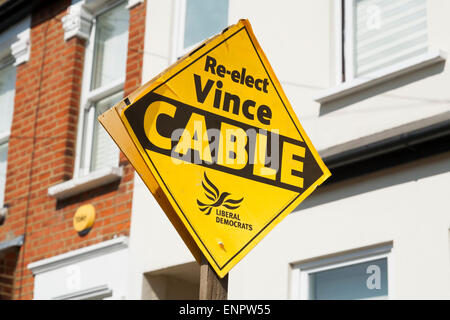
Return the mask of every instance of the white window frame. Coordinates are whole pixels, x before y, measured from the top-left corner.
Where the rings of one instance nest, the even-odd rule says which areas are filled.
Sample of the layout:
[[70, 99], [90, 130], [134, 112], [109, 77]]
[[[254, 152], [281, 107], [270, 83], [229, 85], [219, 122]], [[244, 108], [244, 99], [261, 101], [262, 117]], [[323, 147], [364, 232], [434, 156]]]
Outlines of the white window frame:
[[[116, 6], [126, 2], [125, 0], [110, 1], [106, 6], [99, 9], [93, 13], [92, 27], [91, 27], [89, 39], [86, 46], [85, 60], [83, 73], [82, 84], [81, 104], [80, 104], [76, 152], [74, 174], [74, 178], [80, 178], [95, 173], [90, 169], [92, 158], [92, 146], [94, 130], [95, 116], [95, 104], [100, 100], [124, 90], [126, 75], [123, 77], [94, 90], [90, 91], [94, 59], [94, 50], [96, 31], [96, 21], [98, 16]], [[87, 119], [88, 123], [86, 129], [84, 133], [85, 123], [85, 114], [87, 114]], [[117, 168], [119, 165], [119, 158], [120, 152], [117, 152]], [[85, 153], [82, 153], [84, 140], [87, 143], [84, 147]], [[82, 162], [87, 166], [81, 167]]]
[[297, 300], [310, 300], [311, 291], [310, 288], [310, 274], [322, 271], [329, 270], [385, 258], [387, 259], [387, 268], [388, 298], [389, 300], [393, 298], [393, 266], [392, 251], [393, 245], [390, 243], [375, 247], [363, 249], [323, 258], [319, 258], [298, 263], [292, 266], [291, 273], [291, 298]]
[[171, 62], [175, 62], [179, 58], [190, 51], [183, 48], [185, 27], [186, 5], [186, 0], [175, 0], [174, 7], [174, 14], [173, 43], [171, 57]]
[[[13, 66], [17, 70], [17, 66], [28, 61], [30, 56], [30, 33], [31, 17], [28, 16], [4, 31], [0, 33], [0, 70], [10, 66]], [[0, 146], [9, 145], [9, 143], [11, 132], [11, 128], [7, 131], [0, 132]], [[3, 208], [4, 204], [4, 194], [0, 194], [0, 208]], [[14, 112], [14, 101], [13, 103], [13, 114]], [[17, 81], [16, 77], [15, 81]]]
[[[173, 38], [173, 42], [171, 56], [171, 63], [175, 62], [181, 57], [188, 53], [196, 47], [206, 39], [200, 41], [186, 48], [183, 47], [184, 41], [185, 26], [186, 8], [186, 0], [175, 0], [174, 7], [174, 19]], [[230, 18], [228, 13], [227, 19], [228, 25]]]

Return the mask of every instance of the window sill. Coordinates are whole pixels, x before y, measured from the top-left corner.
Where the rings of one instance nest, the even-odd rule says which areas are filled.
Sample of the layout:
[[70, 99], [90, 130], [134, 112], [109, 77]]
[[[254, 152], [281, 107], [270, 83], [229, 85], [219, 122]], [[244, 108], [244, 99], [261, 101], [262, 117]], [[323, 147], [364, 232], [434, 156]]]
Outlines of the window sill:
[[61, 200], [81, 193], [85, 191], [93, 189], [100, 186], [105, 185], [110, 183], [121, 179], [123, 175], [123, 167], [108, 167], [96, 171], [82, 177], [72, 179], [58, 184], [50, 187], [48, 190], [48, 195], [57, 199]]
[[430, 50], [430, 51], [422, 55], [403, 62], [392, 67], [381, 70], [370, 75], [370, 78], [358, 78], [341, 84], [333, 88], [327, 90], [313, 99], [322, 104], [330, 102], [369, 88], [392, 79], [421, 69], [446, 60], [446, 53], [441, 50]]

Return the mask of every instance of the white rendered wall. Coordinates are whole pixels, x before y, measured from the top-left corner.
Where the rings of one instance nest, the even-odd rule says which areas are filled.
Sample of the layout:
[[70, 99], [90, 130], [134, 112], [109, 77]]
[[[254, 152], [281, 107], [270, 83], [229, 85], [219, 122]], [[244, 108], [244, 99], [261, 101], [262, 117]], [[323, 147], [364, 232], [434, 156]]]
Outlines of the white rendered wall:
[[401, 299], [450, 299], [450, 252], [449, 243], [450, 215], [448, 209], [448, 188], [450, 181], [450, 153], [395, 168], [389, 169], [324, 188], [314, 194], [284, 220], [248, 255], [231, 272], [229, 287], [229, 299], [290, 299], [290, 265], [307, 260], [373, 245], [390, 242], [394, 243], [391, 254], [393, 261], [393, 270], [388, 270], [392, 277], [390, 298]]
[[[165, 268], [174, 265], [193, 261], [194, 259], [162, 210], [139, 176], [135, 174], [134, 182], [130, 236], [130, 278], [129, 285], [130, 299], [141, 299], [143, 289], [144, 273]], [[142, 83], [146, 82], [165, 69], [171, 61], [172, 47], [173, 18], [174, 10], [173, 1], [156, 1], [148, 0], [147, 4], [146, 27]]]
[[126, 299], [128, 288], [128, 264], [129, 262], [127, 240], [126, 236], [114, 239], [46, 259], [34, 262], [28, 265], [35, 276], [34, 291], [34, 300], [44, 300], [60, 298], [70, 295], [77, 295], [82, 292], [85, 292], [84, 297], [90, 291], [95, 288], [102, 287], [108, 288], [111, 293], [106, 299]]
[[[295, 212], [278, 226], [247, 256], [230, 273], [229, 298], [263, 298], [284, 299], [289, 297], [289, 264], [325, 255], [388, 241], [394, 241], [392, 256], [394, 263], [394, 297], [401, 298], [435, 297], [450, 298], [449, 253], [449, 215], [445, 212], [446, 190], [449, 183], [449, 160], [441, 159], [422, 163], [416, 169], [412, 163], [408, 169], [395, 169], [326, 188], [319, 188], [303, 206], [318, 200], [321, 204]], [[241, 18], [248, 18], [258, 39], [302, 124], [313, 143], [319, 151], [329, 147], [450, 110], [450, 73], [443, 63], [406, 75], [399, 79], [353, 95], [348, 98], [322, 106], [314, 101], [314, 97], [335, 85], [336, 54], [335, 49], [334, 1], [306, 1], [230, 0], [229, 23], [234, 24]], [[194, 260], [156, 202], [139, 177], [135, 175], [130, 241], [130, 298], [142, 297], [143, 273], [161, 269]], [[174, 1], [148, 0], [147, 6], [143, 83], [149, 80], [170, 65], [173, 49]], [[450, 44], [446, 30], [450, 30], [450, 2], [445, 0], [428, 1], [429, 47], [450, 52]], [[436, 168], [443, 169], [435, 174]]]

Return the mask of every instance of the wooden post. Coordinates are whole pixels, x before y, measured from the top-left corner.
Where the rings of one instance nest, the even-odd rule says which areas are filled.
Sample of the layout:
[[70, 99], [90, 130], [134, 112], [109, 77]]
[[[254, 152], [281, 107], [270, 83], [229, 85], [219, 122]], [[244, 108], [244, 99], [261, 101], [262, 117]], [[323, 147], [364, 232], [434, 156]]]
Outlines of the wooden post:
[[228, 273], [224, 278], [220, 278], [215, 272], [205, 257], [203, 255], [202, 262], [200, 268], [200, 281], [199, 300], [227, 300], [228, 286]]

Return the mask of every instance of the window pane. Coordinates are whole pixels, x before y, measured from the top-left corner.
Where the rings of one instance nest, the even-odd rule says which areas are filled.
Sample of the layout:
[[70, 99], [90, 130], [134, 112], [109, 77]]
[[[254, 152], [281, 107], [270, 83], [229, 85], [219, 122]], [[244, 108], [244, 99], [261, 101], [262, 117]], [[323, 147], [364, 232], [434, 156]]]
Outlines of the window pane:
[[3, 207], [6, 178], [7, 161], [8, 145], [9, 144], [5, 143], [0, 145], [0, 208]]
[[94, 122], [93, 145], [92, 151], [91, 172], [104, 167], [113, 166], [117, 166], [118, 162], [118, 157], [119, 151], [115, 143], [109, 135], [104, 129], [97, 119], [98, 116], [113, 106], [123, 98], [123, 93], [119, 92], [98, 102], [95, 107], [96, 113]]
[[357, 299], [380, 298], [386, 298], [388, 294], [387, 271], [387, 258], [366, 262], [310, 274], [310, 298], [320, 300], [333, 299]]
[[96, 33], [95, 38], [91, 90], [98, 88], [111, 82], [125, 77], [128, 42], [129, 11], [125, 7], [126, 3], [122, 3], [121, 5], [117, 6], [98, 16], [96, 20]]
[[10, 65], [0, 70], [0, 134], [10, 131], [11, 125], [14, 106], [15, 80], [16, 82], [16, 68], [12, 65]]
[[356, 75], [359, 76], [387, 67], [413, 57], [427, 52], [427, 38], [426, 0], [399, 0], [395, 1], [387, 0], [357, 0], [355, 3], [355, 57]]
[[213, 35], [222, 31], [228, 24], [228, 0], [219, 0], [215, 1], [205, 0], [186, 0], [186, 9], [185, 28], [183, 48], [187, 48]]

